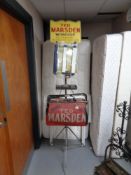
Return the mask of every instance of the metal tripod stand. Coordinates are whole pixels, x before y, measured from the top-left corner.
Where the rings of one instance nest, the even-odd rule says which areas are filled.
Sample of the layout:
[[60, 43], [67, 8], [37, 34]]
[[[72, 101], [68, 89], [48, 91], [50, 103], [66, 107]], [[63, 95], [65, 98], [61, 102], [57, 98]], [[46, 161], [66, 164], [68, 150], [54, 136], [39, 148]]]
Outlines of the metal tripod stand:
[[[64, 126], [64, 128], [59, 132], [55, 138], [58, 138], [62, 132], [64, 132], [65, 129], [65, 141], [64, 154], [63, 169], [64, 174], [66, 175], [67, 173], [67, 158], [68, 144], [68, 132], [69, 130], [81, 144], [82, 146], [83, 144], [80, 140], [78, 136], [73, 132], [69, 126]], [[67, 95], [67, 90], [73, 90], [77, 89], [77, 86], [75, 85], [69, 85], [67, 84], [67, 80], [69, 76], [70, 75], [65, 74], [65, 84], [63, 85], [56, 86], [56, 89], [63, 90], [65, 90], [65, 99], [68, 100], [67, 98], [68, 94]]]

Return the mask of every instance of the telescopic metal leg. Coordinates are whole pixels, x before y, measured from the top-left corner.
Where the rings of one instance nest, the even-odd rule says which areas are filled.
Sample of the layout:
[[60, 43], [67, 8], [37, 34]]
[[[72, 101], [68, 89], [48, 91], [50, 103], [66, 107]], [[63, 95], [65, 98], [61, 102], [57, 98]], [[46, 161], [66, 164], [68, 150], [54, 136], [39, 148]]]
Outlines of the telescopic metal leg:
[[64, 174], [66, 175], [67, 173], [66, 174], [67, 170], [67, 158], [68, 144], [68, 128], [69, 127], [65, 126], [65, 141], [64, 154], [64, 161], [63, 166]]
[[85, 126], [82, 126], [81, 128], [82, 136], [81, 140], [82, 139], [81, 143], [82, 141], [82, 146], [85, 146]]
[[50, 136], [50, 145], [53, 146], [53, 128], [51, 127], [49, 128]]

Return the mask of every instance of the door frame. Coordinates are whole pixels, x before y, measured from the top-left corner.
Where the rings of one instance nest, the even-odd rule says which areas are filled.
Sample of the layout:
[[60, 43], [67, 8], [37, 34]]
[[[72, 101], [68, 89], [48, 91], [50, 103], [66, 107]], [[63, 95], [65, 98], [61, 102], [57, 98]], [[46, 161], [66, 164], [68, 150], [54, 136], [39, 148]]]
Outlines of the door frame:
[[0, 0], [0, 8], [4, 10], [12, 16], [19, 20], [20, 21], [25, 25], [26, 40], [27, 52], [28, 60], [29, 78], [31, 99], [32, 117], [33, 132], [34, 146], [35, 149], [39, 148], [41, 143], [40, 131], [39, 126], [38, 107], [37, 95], [36, 76], [36, 70], [35, 57], [34, 40], [33, 25], [33, 21], [31, 15], [18, 3], [14, 0]]

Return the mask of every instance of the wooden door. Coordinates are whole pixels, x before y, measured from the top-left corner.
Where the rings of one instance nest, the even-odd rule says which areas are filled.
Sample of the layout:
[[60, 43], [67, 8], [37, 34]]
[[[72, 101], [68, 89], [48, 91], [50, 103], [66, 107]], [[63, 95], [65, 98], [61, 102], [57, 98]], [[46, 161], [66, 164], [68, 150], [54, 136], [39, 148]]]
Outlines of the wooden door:
[[6, 121], [2, 115], [0, 115], [0, 175], [5, 175], [3, 174], [9, 175], [13, 175], [13, 164], [11, 154], [9, 139], [8, 127]]
[[4, 63], [0, 61], [0, 175], [4, 175], [5, 174], [9, 175], [13, 175], [13, 167], [11, 153], [9, 137], [9, 135], [7, 121], [6, 112], [10, 109], [6, 106], [10, 106], [7, 103], [7, 99], [9, 103], [9, 98], [7, 94], [5, 98], [5, 92], [7, 93], [5, 89], [7, 89], [7, 84], [4, 83], [7, 82], [6, 77], [5, 67]]
[[[8, 86], [10, 101], [10, 110], [7, 114], [7, 121], [9, 136], [8, 140], [10, 144], [10, 147], [14, 172], [14, 175], [22, 175], [23, 170], [26, 162], [31, 151], [33, 147], [32, 120], [31, 100], [30, 95], [29, 75], [28, 68], [28, 62], [26, 46], [25, 31], [24, 24], [19, 21], [2, 10], [0, 10], [0, 60], [3, 60], [5, 62], [8, 82]], [[4, 129], [2, 129], [0, 135], [0, 139], [4, 137]]]

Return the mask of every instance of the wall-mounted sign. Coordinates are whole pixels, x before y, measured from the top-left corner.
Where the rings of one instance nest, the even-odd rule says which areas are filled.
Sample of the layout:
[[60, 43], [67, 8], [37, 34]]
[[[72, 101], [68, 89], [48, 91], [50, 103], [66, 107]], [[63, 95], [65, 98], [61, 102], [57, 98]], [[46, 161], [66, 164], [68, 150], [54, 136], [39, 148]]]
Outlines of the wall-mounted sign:
[[50, 40], [51, 42], [56, 43], [56, 42], [61, 43], [61, 42], [69, 44], [70, 43], [77, 43], [81, 42], [81, 22], [79, 21], [75, 22], [71, 21], [55, 21], [51, 20], [50, 23]]

